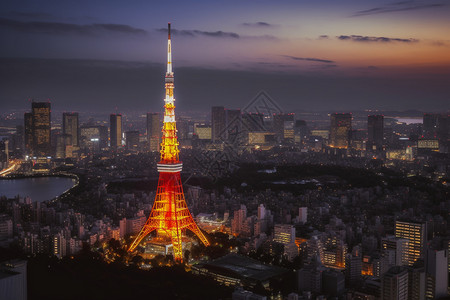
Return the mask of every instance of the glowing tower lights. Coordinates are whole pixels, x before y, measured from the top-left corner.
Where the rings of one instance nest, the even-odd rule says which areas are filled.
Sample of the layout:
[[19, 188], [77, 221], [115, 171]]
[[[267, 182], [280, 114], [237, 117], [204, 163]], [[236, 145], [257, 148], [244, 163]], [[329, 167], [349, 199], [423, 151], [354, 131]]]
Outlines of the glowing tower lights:
[[158, 236], [166, 236], [171, 239], [173, 247], [174, 259], [182, 263], [183, 258], [182, 245], [182, 235], [187, 229], [193, 232], [202, 241], [205, 246], [209, 246], [209, 242], [204, 235], [195, 222], [187, 206], [185, 199], [181, 181], [180, 172], [182, 169], [182, 163], [179, 159], [179, 154], [175, 116], [175, 100], [173, 96], [174, 82], [174, 75], [172, 69], [171, 40], [170, 26], [170, 22], [168, 25], [168, 44], [167, 71], [165, 77], [165, 106], [164, 119], [162, 133], [161, 152], [161, 159], [157, 166], [158, 172], [160, 173], [156, 197], [148, 219], [143, 227], [131, 245], [128, 251], [133, 251], [148, 234], [156, 229]]

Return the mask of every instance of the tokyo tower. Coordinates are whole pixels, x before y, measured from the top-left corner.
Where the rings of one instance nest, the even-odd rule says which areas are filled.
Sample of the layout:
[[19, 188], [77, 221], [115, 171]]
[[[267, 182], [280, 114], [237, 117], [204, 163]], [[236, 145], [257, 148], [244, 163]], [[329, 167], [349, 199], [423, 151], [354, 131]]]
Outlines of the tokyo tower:
[[202, 241], [205, 246], [209, 246], [209, 242], [204, 235], [195, 222], [188, 208], [186, 203], [181, 181], [180, 172], [182, 169], [182, 163], [179, 159], [179, 154], [175, 116], [174, 109], [175, 109], [173, 93], [174, 85], [174, 74], [172, 70], [171, 39], [170, 22], [168, 25], [168, 42], [167, 71], [165, 77], [165, 108], [162, 134], [161, 151], [161, 160], [157, 165], [157, 169], [160, 174], [158, 184], [157, 191], [154, 203], [148, 219], [128, 250], [132, 252], [148, 234], [156, 229], [158, 236], [165, 236], [171, 239], [173, 247], [174, 259], [182, 263], [183, 258], [182, 245], [182, 235], [188, 229], [194, 233]]

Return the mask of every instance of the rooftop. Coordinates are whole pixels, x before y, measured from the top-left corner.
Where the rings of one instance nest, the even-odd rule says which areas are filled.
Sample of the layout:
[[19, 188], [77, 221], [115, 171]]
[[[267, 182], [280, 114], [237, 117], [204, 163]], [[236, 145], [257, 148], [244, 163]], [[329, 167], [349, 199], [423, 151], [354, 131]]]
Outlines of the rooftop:
[[195, 267], [200, 268], [205, 268], [215, 273], [226, 273], [230, 276], [238, 278], [255, 280], [263, 282], [273, 277], [281, 275], [289, 271], [280, 267], [264, 264], [256, 260], [236, 254], [232, 253], [207, 263], [199, 264]]

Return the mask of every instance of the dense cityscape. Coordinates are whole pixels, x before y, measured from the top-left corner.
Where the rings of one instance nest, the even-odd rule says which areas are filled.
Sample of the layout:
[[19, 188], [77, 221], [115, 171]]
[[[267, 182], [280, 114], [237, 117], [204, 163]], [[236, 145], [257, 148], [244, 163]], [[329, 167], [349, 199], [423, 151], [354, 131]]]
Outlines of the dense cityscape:
[[[192, 273], [210, 277], [227, 286], [241, 285], [248, 291], [236, 290], [232, 294], [256, 293], [262, 297], [301, 299], [319, 295], [338, 298], [350, 295], [355, 299], [386, 299], [386, 286], [396, 279], [404, 285], [403, 292], [416, 293], [431, 299], [447, 295], [449, 265], [448, 260], [449, 241], [448, 220], [450, 208], [448, 184], [448, 116], [440, 114], [424, 113], [422, 123], [416, 118], [410, 124], [379, 114], [362, 117], [369, 112], [312, 114], [244, 112], [222, 107], [211, 107], [211, 119], [181, 118], [177, 120], [179, 141], [184, 168], [182, 177], [187, 203], [198, 225], [215, 244], [206, 248], [195, 239], [185, 242], [184, 258]], [[4, 117], [3, 122], [24, 124], [3, 127], [2, 156], [3, 177], [67, 176], [76, 180], [75, 186], [60, 196], [45, 202], [35, 202], [26, 197], [3, 197], [1, 204], [1, 232], [2, 246], [31, 257], [47, 254], [62, 259], [76, 256], [87, 248], [108, 263], [119, 262], [146, 270], [174, 264], [171, 246], [150, 240], [131, 256], [124, 253], [123, 249], [145, 224], [154, 200], [162, 125], [161, 114], [155, 112], [133, 119], [118, 113], [111, 114], [109, 120], [100, 120], [74, 112], [62, 113], [61, 121], [52, 121], [51, 102], [33, 102], [22, 120], [17, 113]], [[233, 273], [233, 268], [247, 268], [256, 262], [268, 270], [260, 273], [250, 269], [248, 276]], [[255, 107], [272, 100], [263, 92], [254, 99]], [[289, 278], [289, 286], [280, 286], [276, 279]], [[300, 119], [304, 114], [309, 121]]]
[[[136, 108], [120, 109], [112, 105], [101, 110], [54, 107], [54, 101], [31, 98], [25, 107], [1, 109], [0, 118], [0, 299], [123, 299], [138, 298], [161, 299], [278, 299], [282, 300], [345, 299], [377, 300], [400, 299], [450, 299], [450, 115], [444, 103], [441, 110], [349, 108], [311, 110], [290, 105], [265, 90], [263, 83], [252, 98], [238, 106], [225, 102], [219, 105], [204, 102], [204, 110], [180, 110], [175, 106], [188, 100], [174, 96], [176, 66], [172, 69], [172, 38], [193, 35], [239, 38], [228, 32], [205, 32], [172, 29], [169, 22], [167, 29], [159, 29], [166, 37], [165, 79], [158, 82], [165, 99], [158, 102], [159, 108], [149, 111]], [[74, 29], [61, 23], [60, 28], [84, 33], [91, 30], [119, 30], [143, 34], [138, 29], [115, 24], [95, 24]], [[0, 28], [18, 26], [24, 31], [28, 23], [0, 20]], [[329, 64], [331, 60], [296, 57], [300, 61]], [[43, 26], [37, 22], [32, 27], [48, 30], [50, 22]], [[420, 10], [422, 6], [408, 7], [403, 10]], [[373, 13], [371, 9], [351, 17]], [[396, 38], [393, 42], [416, 43]], [[359, 36], [338, 37], [342, 41]], [[259, 21], [256, 26], [273, 26]]]

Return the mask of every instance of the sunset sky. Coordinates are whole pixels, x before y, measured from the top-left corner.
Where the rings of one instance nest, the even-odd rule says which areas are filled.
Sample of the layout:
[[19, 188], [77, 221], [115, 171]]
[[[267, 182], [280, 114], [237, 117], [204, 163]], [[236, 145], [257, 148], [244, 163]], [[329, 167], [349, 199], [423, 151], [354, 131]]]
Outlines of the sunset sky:
[[161, 106], [167, 31], [167, 22], [171, 22], [173, 30], [173, 52], [176, 94], [180, 109], [209, 110], [213, 104], [235, 108], [250, 100], [259, 90], [265, 90], [285, 109], [322, 110], [377, 109], [416, 109], [442, 111], [450, 109], [450, 1], [301, 1], [40, 1], [5, 1], [0, 6], [0, 103], [3, 108], [28, 108], [27, 98], [50, 99], [56, 108], [62, 110], [93, 108], [111, 110], [115, 107], [125, 110], [135, 109], [156, 110]]

